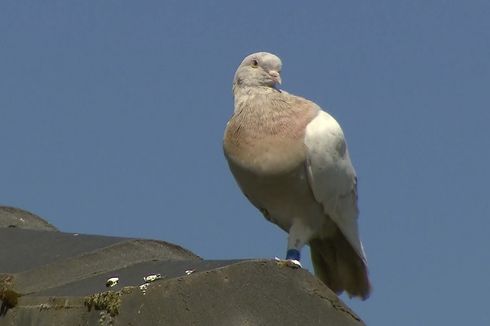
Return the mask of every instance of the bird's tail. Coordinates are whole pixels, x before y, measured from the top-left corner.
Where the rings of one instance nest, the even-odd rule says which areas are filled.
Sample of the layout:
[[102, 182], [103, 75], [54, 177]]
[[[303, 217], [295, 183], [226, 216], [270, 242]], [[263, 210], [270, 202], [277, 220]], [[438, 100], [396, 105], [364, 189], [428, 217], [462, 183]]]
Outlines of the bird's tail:
[[311, 254], [314, 270], [318, 278], [322, 281], [333, 291], [337, 294], [346, 291], [350, 297], [359, 297], [363, 299], [368, 298], [371, 290], [366, 264], [359, 256], [345, 238], [339, 229], [335, 236], [321, 239], [317, 238], [310, 241]]

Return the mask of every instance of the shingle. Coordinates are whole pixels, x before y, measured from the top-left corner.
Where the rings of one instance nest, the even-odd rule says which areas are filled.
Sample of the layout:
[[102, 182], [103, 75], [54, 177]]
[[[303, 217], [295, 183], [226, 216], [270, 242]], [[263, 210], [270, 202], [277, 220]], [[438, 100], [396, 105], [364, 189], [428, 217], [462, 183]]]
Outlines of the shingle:
[[[0, 325], [107, 325], [113, 322], [123, 325], [325, 325], [363, 325], [362, 321], [323, 284], [306, 270], [283, 267], [273, 261], [205, 260], [179, 246], [163, 241], [33, 230], [16, 227], [0, 229]], [[161, 279], [146, 284], [142, 277], [160, 273]], [[120, 280], [115, 287], [106, 288], [106, 280], [115, 276]], [[7, 223], [12, 217], [0, 214], [0, 225]]]
[[0, 228], [17, 228], [37, 230], [52, 231], [57, 231], [57, 228], [50, 224], [48, 222], [36, 215], [27, 211], [12, 207], [6, 206], [0, 206]]

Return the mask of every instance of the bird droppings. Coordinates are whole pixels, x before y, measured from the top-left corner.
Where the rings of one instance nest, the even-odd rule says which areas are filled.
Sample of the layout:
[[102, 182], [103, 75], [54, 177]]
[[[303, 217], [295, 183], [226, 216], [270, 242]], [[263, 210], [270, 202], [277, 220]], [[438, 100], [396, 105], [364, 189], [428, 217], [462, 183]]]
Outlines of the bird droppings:
[[160, 274], [151, 274], [153, 275], [149, 275], [142, 278], [146, 282], [138, 287], [142, 292], [143, 295], [146, 295], [146, 292], [151, 282], [153, 282], [157, 280], [162, 279], [162, 275]]
[[150, 284], [148, 283], [146, 283], [141, 285], [140, 284], [139, 288], [142, 292], [143, 295], [146, 295], [146, 292]]
[[146, 282], [144, 283], [149, 283], [160, 279], [162, 278], [161, 274], [154, 274], [150, 275], [143, 277], [143, 280]]
[[107, 280], [105, 285], [107, 286], [105, 287], [112, 287], [118, 284], [119, 280], [119, 278], [117, 277], [112, 277]]

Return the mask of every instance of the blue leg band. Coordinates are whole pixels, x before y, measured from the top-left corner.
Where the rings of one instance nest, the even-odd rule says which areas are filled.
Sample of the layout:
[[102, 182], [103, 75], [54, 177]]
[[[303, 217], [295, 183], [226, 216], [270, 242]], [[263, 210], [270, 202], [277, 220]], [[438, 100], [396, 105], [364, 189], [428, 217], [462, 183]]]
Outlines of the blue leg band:
[[287, 251], [286, 258], [288, 260], [295, 260], [300, 261], [300, 251], [295, 249], [290, 249]]

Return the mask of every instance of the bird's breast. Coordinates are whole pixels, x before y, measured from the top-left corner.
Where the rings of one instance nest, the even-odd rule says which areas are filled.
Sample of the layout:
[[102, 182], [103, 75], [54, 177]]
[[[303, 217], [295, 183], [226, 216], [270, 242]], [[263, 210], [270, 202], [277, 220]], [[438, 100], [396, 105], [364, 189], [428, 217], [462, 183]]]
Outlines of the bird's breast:
[[229, 127], [226, 132], [231, 134], [236, 132], [241, 134], [239, 138], [232, 135], [224, 139], [224, 150], [226, 158], [231, 162], [258, 175], [271, 175], [280, 174], [292, 170], [304, 162], [306, 153], [306, 148], [304, 144], [304, 134], [297, 137], [285, 137], [282, 135], [264, 135], [252, 134], [238, 125], [235, 130], [234, 126]]
[[274, 175], [290, 171], [303, 164], [306, 158], [306, 147], [304, 142], [306, 127], [317, 114], [318, 110], [314, 108], [303, 108], [297, 107], [288, 102], [279, 100], [267, 102], [255, 100], [254, 104], [247, 103], [237, 110], [227, 126], [224, 137], [224, 151], [228, 161], [240, 166], [259, 175]]

